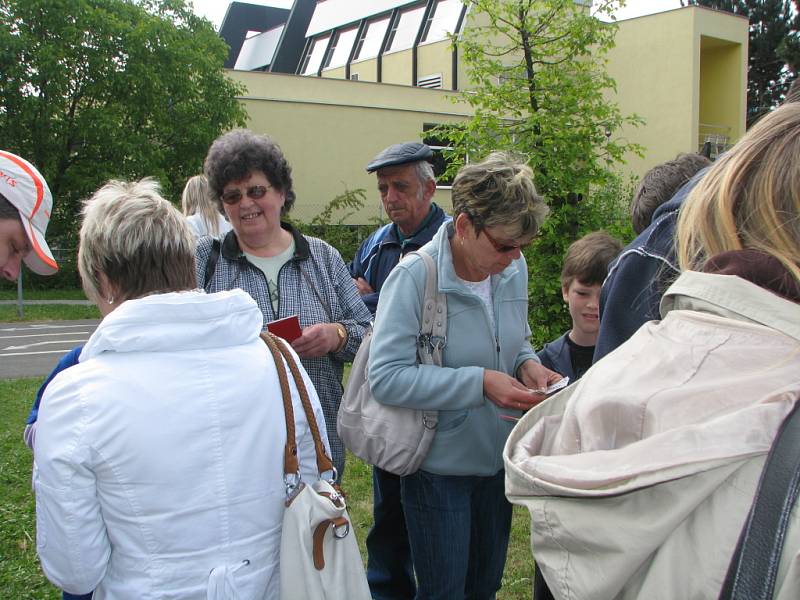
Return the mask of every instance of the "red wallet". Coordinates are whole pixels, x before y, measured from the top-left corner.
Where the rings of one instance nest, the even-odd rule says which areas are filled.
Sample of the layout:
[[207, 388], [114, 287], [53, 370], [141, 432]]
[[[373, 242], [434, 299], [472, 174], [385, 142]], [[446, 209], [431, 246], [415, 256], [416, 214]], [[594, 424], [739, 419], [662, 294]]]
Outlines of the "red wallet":
[[296, 315], [272, 321], [267, 324], [267, 329], [272, 333], [286, 340], [290, 343], [302, 335], [299, 319], [297, 315]]

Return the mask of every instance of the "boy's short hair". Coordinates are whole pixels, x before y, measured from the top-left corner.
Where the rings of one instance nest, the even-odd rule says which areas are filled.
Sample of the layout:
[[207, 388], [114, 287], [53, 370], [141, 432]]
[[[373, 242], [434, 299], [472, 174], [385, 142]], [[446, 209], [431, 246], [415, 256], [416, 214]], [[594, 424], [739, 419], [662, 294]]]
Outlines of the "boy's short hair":
[[637, 188], [630, 205], [632, 224], [637, 235], [650, 225], [653, 214], [658, 207], [672, 198], [674, 194], [700, 170], [712, 164], [708, 158], [696, 153], [681, 153], [674, 159], [655, 166], [644, 175]]
[[622, 243], [605, 231], [596, 231], [586, 235], [570, 245], [565, 256], [561, 276], [562, 288], [568, 288], [575, 279], [580, 283], [586, 285], [602, 284], [606, 277], [609, 265], [622, 249]]

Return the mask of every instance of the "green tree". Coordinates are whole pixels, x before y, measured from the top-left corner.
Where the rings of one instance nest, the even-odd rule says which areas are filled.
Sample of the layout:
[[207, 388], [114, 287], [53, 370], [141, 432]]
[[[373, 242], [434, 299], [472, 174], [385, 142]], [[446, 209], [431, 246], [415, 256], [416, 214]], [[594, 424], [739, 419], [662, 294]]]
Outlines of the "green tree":
[[55, 199], [51, 233], [70, 244], [74, 239], [79, 202], [110, 178], [156, 177], [162, 184], [166, 197], [176, 199], [186, 179], [200, 171], [208, 146], [224, 129], [244, 124], [245, 113], [235, 97], [241, 90], [223, 74], [222, 66], [228, 49], [207, 20], [196, 17], [182, 0], [5, 0], [0, 3], [0, 146], [24, 156], [37, 165], [49, 183]]
[[792, 79], [796, 78], [800, 69], [800, 0], [793, 0], [793, 16], [791, 22], [791, 30], [785, 39], [781, 41], [777, 51], [779, 56], [785, 60], [787, 66], [791, 72]]
[[747, 17], [750, 23], [749, 30], [747, 122], [748, 126], [780, 103], [794, 78], [800, 57], [800, 44], [798, 40], [798, 27], [800, 23], [790, 0], [682, 0], [682, 4], [697, 5], [730, 12]]
[[463, 156], [478, 159], [493, 150], [510, 150], [524, 157], [534, 170], [537, 189], [546, 197], [552, 213], [532, 248], [526, 252], [530, 271], [530, 317], [536, 344], [549, 340], [568, 328], [568, 315], [562, 310], [559, 279], [562, 258], [568, 245], [590, 231], [618, 222], [617, 233], [625, 230], [627, 197], [610, 197], [626, 188], [614, 173], [627, 151], [640, 152], [641, 148], [614, 135], [622, 125], [636, 126], [642, 121], [637, 115], [625, 116], [609, 97], [616, 85], [605, 69], [607, 52], [613, 45], [617, 25], [600, 21], [597, 16], [610, 15], [617, 2], [607, 0], [596, 2], [592, 13], [582, 3], [571, 0], [470, 0], [472, 24], [454, 41], [471, 80], [466, 92], [457, 99], [470, 103], [475, 114], [467, 123], [452, 127], [442, 126], [436, 133], [449, 140], [454, 170]]

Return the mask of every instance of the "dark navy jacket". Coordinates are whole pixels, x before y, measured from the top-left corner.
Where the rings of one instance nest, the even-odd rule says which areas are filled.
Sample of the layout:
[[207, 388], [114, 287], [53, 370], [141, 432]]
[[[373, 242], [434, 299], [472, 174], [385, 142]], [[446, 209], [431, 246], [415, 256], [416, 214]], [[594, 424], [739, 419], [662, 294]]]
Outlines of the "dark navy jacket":
[[38, 418], [38, 412], [41, 400], [47, 386], [55, 377], [60, 372], [74, 365], [78, 364], [80, 354], [83, 348], [82, 343], [71, 350], [61, 358], [45, 380], [41, 385], [37, 393], [27, 421], [29, 425], [35, 423]]
[[360, 297], [374, 316], [380, 291], [391, 270], [397, 265], [400, 259], [408, 253], [417, 250], [430, 241], [441, 225], [450, 218], [440, 207], [432, 202], [431, 207], [432, 213], [426, 224], [411, 237], [401, 242], [399, 238], [397, 228], [392, 222], [381, 227], [371, 234], [361, 245], [349, 266], [350, 273], [353, 278], [363, 277], [369, 284], [375, 292]]
[[675, 251], [675, 230], [680, 207], [687, 196], [706, 172], [707, 168], [697, 173], [693, 178], [677, 191], [673, 198], [656, 209], [651, 220], [651, 224], [625, 248], [610, 266], [608, 275], [603, 284], [600, 301], [600, 328], [593, 359], [595, 363], [630, 338], [637, 329], [647, 321], [660, 319], [659, 306], [662, 295], [679, 273]]
[[569, 331], [555, 340], [548, 343], [540, 350], [537, 353], [542, 365], [570, 379], [570, 383], [577, 381], [573, 370], [570, 349], [567, 339]]

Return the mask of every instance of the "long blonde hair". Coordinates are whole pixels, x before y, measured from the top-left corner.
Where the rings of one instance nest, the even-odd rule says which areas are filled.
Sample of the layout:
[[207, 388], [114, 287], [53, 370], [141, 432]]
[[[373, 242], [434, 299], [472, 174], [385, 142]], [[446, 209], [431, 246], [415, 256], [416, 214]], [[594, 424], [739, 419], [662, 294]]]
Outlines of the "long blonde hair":
[[722, 252], [743, 249], [754, 249], [775, 257], [784, 265], [796, 280], [800, 282], [800, 104], [785, 104], [763, 118], [747, 132], [733, 148], [721, 156], [688, 197], [680, 213], [677, 228], [677, 248], [680, 269], [701, 270], [709, 258]]
[[211, 196], [211, 192], [207, 179], [204, 175], [197, 175], [190, 178], [187, 182], [183, 190], [182, 197], [182, 208], [184, 216], [190, 216], [199, 213], [207, 229], [214, 238], [220, 234], [219, 224], [219, 213], [216, 204]]

